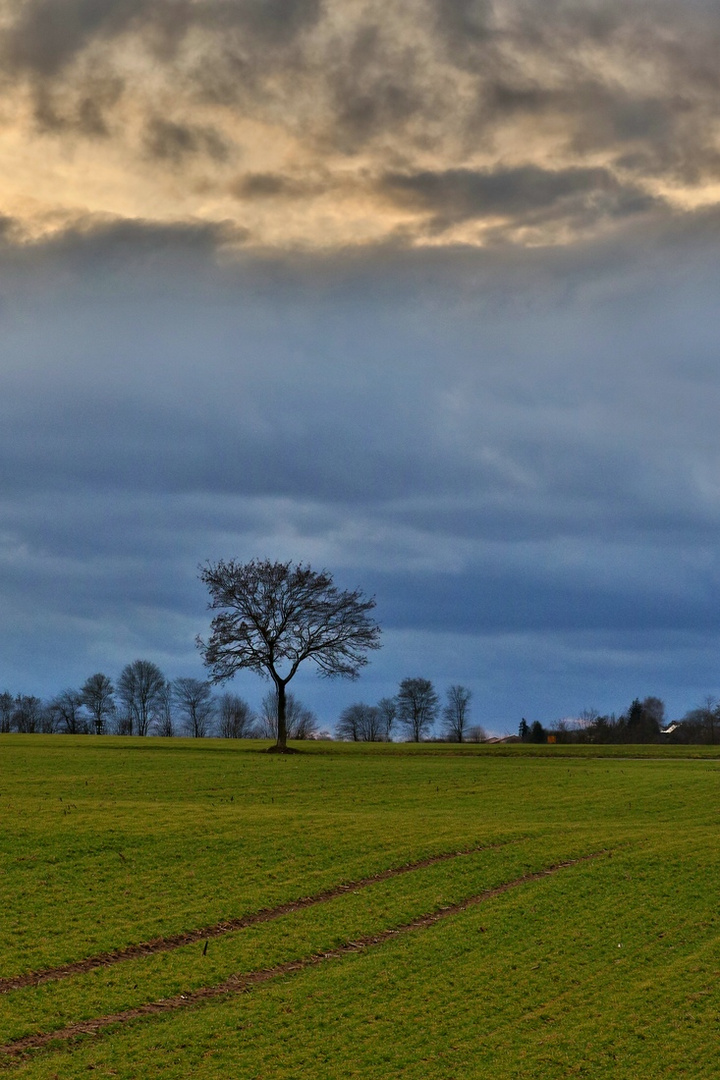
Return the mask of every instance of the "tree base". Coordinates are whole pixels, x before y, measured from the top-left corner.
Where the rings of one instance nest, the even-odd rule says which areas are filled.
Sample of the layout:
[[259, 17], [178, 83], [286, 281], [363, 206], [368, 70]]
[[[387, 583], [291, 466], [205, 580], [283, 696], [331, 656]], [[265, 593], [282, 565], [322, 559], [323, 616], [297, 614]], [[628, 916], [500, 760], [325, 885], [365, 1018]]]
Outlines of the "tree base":
[[269, 747], [266, 751], [267, 753], [286, 754], [297, 754], [302, 752], [296, 748], [288, 746], [281, 746], [276, 744]]

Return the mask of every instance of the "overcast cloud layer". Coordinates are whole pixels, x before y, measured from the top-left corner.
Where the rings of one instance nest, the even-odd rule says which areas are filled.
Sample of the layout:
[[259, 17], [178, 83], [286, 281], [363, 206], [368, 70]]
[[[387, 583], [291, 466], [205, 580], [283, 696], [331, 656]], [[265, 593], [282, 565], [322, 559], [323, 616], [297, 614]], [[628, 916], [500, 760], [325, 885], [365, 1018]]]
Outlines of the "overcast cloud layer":
[[[29, 0], [0, 6], [0, 211], [4, 212], [0, 253], [0, 588], [5, 616], [0, 634], [0, 682], [12, 690], [48, 694], [145, 655], [173, 675], [202, 673], [192, 640], [209, 622], [196, 564], [209, 558], [288, 557], [331, 569], [341, 585], [376, 594], [385, 644], [357, 686], [300, 679], [297, 690], [329, 726], [342, 704], [392, 692], [401, 677], [420, 674], [473, 687], [476, 720], [497, 731], [515, 730], [521, 716], [551, 722], [590, 706], [619, 711], [636, 695], [659, 694], [677, 715], [720, 689], [718, 354], [718, 55], [720, 15], [705, 2], [475, 3], [470, 0], [387, 5], [313, 0]], [[255, 702], [266, 688], [243, 677], [236, 688]]]

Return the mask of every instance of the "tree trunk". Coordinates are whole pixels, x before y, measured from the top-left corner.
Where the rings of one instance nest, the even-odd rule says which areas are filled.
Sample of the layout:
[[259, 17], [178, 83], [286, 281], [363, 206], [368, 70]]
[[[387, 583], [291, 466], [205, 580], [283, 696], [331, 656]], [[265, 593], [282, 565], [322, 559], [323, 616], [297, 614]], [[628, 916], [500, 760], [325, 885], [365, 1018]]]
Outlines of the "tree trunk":
[[286, 697], [285, 682], [278, 681], [276, 685], [277, 689], [277, 747], [285, 751], [287, 744], [286, 707]]

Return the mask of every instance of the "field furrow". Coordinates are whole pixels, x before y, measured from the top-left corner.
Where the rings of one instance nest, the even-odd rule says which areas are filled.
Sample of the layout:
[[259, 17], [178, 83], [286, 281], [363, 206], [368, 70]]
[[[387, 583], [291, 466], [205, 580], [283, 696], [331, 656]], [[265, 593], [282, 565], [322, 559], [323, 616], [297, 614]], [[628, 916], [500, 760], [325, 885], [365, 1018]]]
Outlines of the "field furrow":
[[231, 920], [210, 926], [185, 932], [85, 958], [63, 966], [25, 973], [12, 977], [0, 978], [0, 994], [57, 980], [129, 960], [177, 949], [199, 941], [209, 940], [318, 905], [329, 902], [336, 898], [406, 874], [461, 857], [501, 848], [508, 843], [519, 843], [522, 838], [504, 843], [474, 846], [459, 851], [445, 852], [373, 874], [359, 880], [343, 883], [319, 893], [248, 913]]
[[[234, 974], [220, 984], [203, 987], [116, 1013], [77, 1022], [54, 1031], [39, 1032], [0, 1046], [0, 1053], [7, 1057], [18, 1056], [56, 1042], [66, 1042], [84, 1035], [94, 1035], [114, 1025], [125, 1024], [141, 1018], [171, 1012], [203, 1003], [209, 999], [247, 992], [262, 983], [372, 947], [376, 947], [403, 934], [427, 928], [445, 919], [524, 885], [539, 881], [581, 863], [610, 854], [606, 849], [548, 866], [537, 872], [526, 874], [455, 903], [422, 915], [403, 925], [347, 942], [325, 952], [292, 960], [269, 968]], [[422, 861], [415, 865], [389, 870], [370, 881], [355, 884], [355, 889], [470, 852], [458, 852]], [[310, 905], [307, 903], [284, 907], [283, 915]], [[350, 886], [336, 890], [333, 895], [337, 897], [350, 890]]]

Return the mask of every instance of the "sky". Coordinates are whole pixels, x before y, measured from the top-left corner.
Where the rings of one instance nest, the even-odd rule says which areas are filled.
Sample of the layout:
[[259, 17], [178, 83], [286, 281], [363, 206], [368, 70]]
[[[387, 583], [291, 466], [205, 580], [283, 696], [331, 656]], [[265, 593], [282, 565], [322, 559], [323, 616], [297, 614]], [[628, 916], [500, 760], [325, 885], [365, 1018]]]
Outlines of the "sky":
[[[357, 682], [325, 681], [304, 669], [290, 687], [330, 727], [343, 706], [392, 694], [404, 677], [430, 677], [441, 696], [453, 682], [472, 688], [473, 721], [498, 734], [516, 731], [521, 717], [549, 724], [589, 708], [620, 713], [635, 696], [659, 695], [674, 718], [720, 691], [720, 320], [720, 8], [707, 0], [24, 0], [0, 0], [0, 689], [46, 697], [141, 657], [156, 661], [169, 677], [204, 675], [194, 640], [211, 621], [197, 566], [216, 559], [286, 558], [330, 570], [339, 586], [375, 595], [384, 644]], [[229, 686], [257, 706], [268, 685], [244, 673]]]

